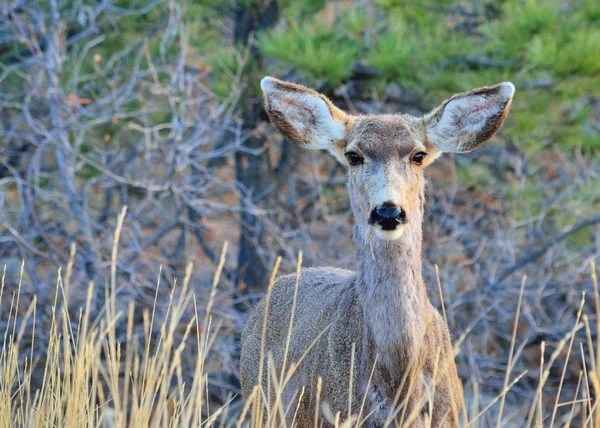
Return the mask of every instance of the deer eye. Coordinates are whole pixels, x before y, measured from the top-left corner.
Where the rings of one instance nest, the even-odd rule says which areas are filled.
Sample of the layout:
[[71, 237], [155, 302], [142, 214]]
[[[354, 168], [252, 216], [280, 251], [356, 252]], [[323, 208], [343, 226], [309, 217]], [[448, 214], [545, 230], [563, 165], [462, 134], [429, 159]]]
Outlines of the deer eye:
[[412, 156], [412, 162], [418, 165], [421, 165], [424, 159], [427, 155], [427, 153], [423, 152], [418, 152]]
[[345, 155], [351, 165], [355, 166], [364, 163], [364, 159], [362, 156], [355, 152], [349, 152], [345, 154]]

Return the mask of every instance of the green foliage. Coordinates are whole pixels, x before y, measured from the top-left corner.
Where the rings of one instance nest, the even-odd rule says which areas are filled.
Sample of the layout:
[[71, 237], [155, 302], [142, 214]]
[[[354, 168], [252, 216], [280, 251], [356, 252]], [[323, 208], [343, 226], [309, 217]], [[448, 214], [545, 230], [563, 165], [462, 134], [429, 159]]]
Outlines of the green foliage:
[[529, 43], [527, 51], [527, 58], [532, 65], [542, 69], [551, 69], [556, 76], [566, 77], [576, 74], [597, 74], [600, 70], [600, 30], [596, 28], [580, 28], [568, 33], [560, 33], [559, 36], [549, 33], [537, 36]]
[[600, 19], [600, 3], [596, 0], [584, 0], [582, 6], [581, 6], [584, 17], [591, 23], [597, 23]]
[[404, 8], [418, 6], [416, 7], [429, 8], [442, 6], [446, 6], [452, 3], [452, 0], [424, 0], [420, 2], [416, 2], [408, 0], [376, 0], [376, 4], [384, 10], [396, 9], [397, 8], [402, 7]]
[[[570, 3], [559, 0], [510, 0], [504, 4], [499, 20], [482, 26], [489, 55], [501, 59], [519, 60], [506, 69], [511, 71], [508, 77], [514, 80], [516, 75], [524, 83], [515, 100], [506, 133], [516, 139], [528, 138], [531, 143], [527, 148], [536, 150], [550, 143], [556, 143], [562, 146], [600, 147], [598, 133], [591, 131], [587, 123], [592, 114], [592, 108], [588, 105], [584, 108], [579, 107], [588, 97], [600, 95], [596, 76], [600, 70], [600, 32], [594, 22], [599, 17], [597, 2], [582, 1]], [[528, 87], [527, 82], [546, 81], [550, 84], [536, 89]]]
[[341, 18], [341, 27], [348, 36], [350, 38], [360, 44], [362, 44], [364, 35], [378, 29], [379, 25], [375, 16], [367, 11], [355, 9], [351, 9]]
[[509, 0], [503, 5], [502, 14], [499, 21], [483, 26], [483, 30], [485, 35], [496, 49], [500, 49], [504, 54], [509, 56], [518, 55], [522, 49], [523, 44], [528, 42], [533, 36], [546, 32], [553, 32], [559, 25], [559, 19], [561, 15], [562, 0]]
[[[412, 29], [404, 33], [407, 37], [397, 39], [395, 45], [390, 42], [393, 37], [388, 38], [385, 33], [368, 56], [370, 63], [376, 67], [380, 66], [386, 79], [410, 87], [420, 93], [435, 96], [440, 91], [451, 92], [461, 90], [456, 81], [458, 72], [463, 70], [460, 60], [454, 61], [466, 50], [475, 50], [472, 42], [458, 33], [450, 31], [442, 27], [434, 28], [430, 33], [424, 32], [419, 29]], [[388, 56], [387, 49], [403, 50], [404, 56], [397, 53]], [[392, 29], [389, 34], [395, 34]], [[400, 61], [394, 61], [397, 57]]]
[[279, 8], [283, 11], [284, 15], [287, 19], [303, 19], [308, 18], [323, 9], [325, 5], [325, 0], [305, 0], [301, 1], [291, 0], [278, 0]]
[[259, 34], [257, 45], [264, 55], [289, 64], [310, 78], [323, 78], [336, 85], [352, 74], [354, 62], [358, 59], [358, 46], [350, 41], [344, 34], [336, 30], [333, 25], [311, 22], [313, 23], [291, 24], [280, 28], [272, 32]]
[[413, 68], [414, 60], [424, 61], [417, 55], [420, 47], [417, 41], [410, 36], [411, 29], [403, 22], [397, 22], [392, 25], [383, 32], [376, 40], [373, 47], [367, 54], [367, 59], [369, 64], [381, 70], [388, 79], [413, 80], [419, 71], [418, 66]]

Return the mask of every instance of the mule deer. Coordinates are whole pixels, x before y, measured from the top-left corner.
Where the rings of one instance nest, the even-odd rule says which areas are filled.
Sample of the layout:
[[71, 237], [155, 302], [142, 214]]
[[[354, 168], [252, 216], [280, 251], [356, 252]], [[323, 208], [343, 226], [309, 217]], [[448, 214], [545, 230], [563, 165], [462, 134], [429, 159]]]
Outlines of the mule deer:
[[286, 421], [301, 427], [312, 427], [317, 416], [329, 425], [324, 416], [338, 415], [342, 420], [352, 418], [356, 425], [374, 427], [400, 424], [414, 426], [456, 426], [463, 405], [462, 388], [456, 369], [449, 332], [444, 320], [428, 299], [422, 275], [421, 247], [424, 206], [424, 169], [443, 152], [465, 153], [474, 150], [499, 130], [509, 110], [515, 87], [507, 82], [455, 95], [428, 114], [419, 118], [403, 115], [352, 116], [335, 107], [325, 96], [299, 85], [265, 77], [262, 81], [266, 110], [277, 129], [293, 144], [309, 149], [326, 149], [348, 168], [347, 187], [355, 220], [353, 235], [356, 248], [356, 272], [328, 267], [302, 269], [297, 284], [295, 275], [282, 276], [274, 282], [268, 309], [263, 299], [250, 315], [243, 333], [240, 368], [243, 394], [248, 399], [256, 384], [262, 384], [266, 394], [274, 395], [268, 360], [278, 373], [296, 363], [292, 376], [279, 394], [280, 409], [287, 409]]

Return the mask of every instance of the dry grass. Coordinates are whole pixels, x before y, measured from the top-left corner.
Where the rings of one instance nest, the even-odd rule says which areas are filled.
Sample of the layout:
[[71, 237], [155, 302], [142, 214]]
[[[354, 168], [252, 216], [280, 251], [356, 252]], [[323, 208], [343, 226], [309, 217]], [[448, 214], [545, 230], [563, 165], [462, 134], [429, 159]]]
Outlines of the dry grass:
[[[0, 425], [8, 426], [285, 426], [284, 414], [293, 415], [295, 409], [285, 409], [281, 394], [286, 383], [294, 373], [295, 363], [277, 373], [268, 354], [263, 356], [271, 375], [272, 385], [259, 385], [246, 403], [231, 395], [222, 405], [214, 406], [215, 381], [211, 379], [210, 361], [214, 358], [214, 345], [219, 335], [221, 316], [213, 312], [219, 295], [219, 284], [227, 253], [227, 243], [223, 249], [208, 297], [199, 299], [191, 288], [192, 264], [188, 265], [183, 282], [176, 281], [169, 295], [165, 314], [159, 318], [157, 310], [161, 284], [157, 283], [153, 308], [143, 312], [140, 332], [134, 303], [129, 303], [126, 310], [120, 311], [116, 302], [118, 245], [126, 209], [119, 216], [114, 236], [110, 279], [105, 284], [105, 304], [99, 316], [93, 319], [94, 283], [87, 286], [87, 297], [79, 310], [77, 319], [72, 319], [67, 306], [71, 289], [80, 285], [71, 283], [71, 275], [75, 258], [74, 250], [65, 270], [58, 270], [54, 299], [46, 329], [45, 360], [35, 358], [36, 338], [40, 336], [35, 321], [48, 308], [39, 308], [35, 296], [25, 309], [20, 299], [23, 267], [17, 289], [10, 295], [5, 295], [5, 284], [11, 280], [4, 271], [0, 293], [0, 308], [9, 310], [0, 357]], [[524, 342], [519, 336], [519, 322], [526, 279], [521, 284], [502, 389], [495, 397], [481, 396], [475, 382], [466, 393], [467, 407], [463, 415], [464, 426], [512, 425], [527, 426], [597, 426], [600, 422], [597, 395], [600, 390], [598, 375], [600, 343], [596, 340], [599, 322], [589, 323], [600, 310], [600, 301], [595, 264], [590, 262], [593, 292], [591, 313], [586, 313], [586, 295], [582, 295], [575, 323], [558, 342], [547, 359], [543, 340], [536, 373], [514, 372], [515, 364], [523, 355]], [[536, 378], [536, 393], [526, 402], [509, 404], [513, 387], [525, 377]], [[331, 415], [327, 416], [334, 426], [360, 426], [360, 416]], [[578, 370], [577, 388], [567, 396], [561, 392], [566, 372]], [[559, 377], [558, 391], [548, 380], [558, 363]], [[457, 354], [469, 333], [468, 329], [454, 344]], [[117, 327], [125, 321], [126, 335], [121, 335]], [[577, 342], [578, 332], [585, 335], [585, 340]]]

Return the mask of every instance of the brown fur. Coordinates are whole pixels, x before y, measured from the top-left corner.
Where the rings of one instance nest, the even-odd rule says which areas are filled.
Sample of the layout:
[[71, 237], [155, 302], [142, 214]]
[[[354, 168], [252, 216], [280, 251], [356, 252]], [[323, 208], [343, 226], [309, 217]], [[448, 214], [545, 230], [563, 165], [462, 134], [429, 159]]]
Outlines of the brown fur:
[[[326, 148], [346, 165], [345, 153], [352, 150], [365, 158], [364, 164], [348, 167], [348, 189], [355, 220], [354, 237], [357, 247], [356, 272], [331, 268], [302, 269], [299, 282], [296, 307], [285, 368], [301, 361], [283, 392], [284, 408], [289, 408], [287, 419], [290, 423], [297, 405], [296, 426], [313, 427], [315, 412], [322, 418], [339, 413], [342, 420], [360, 416], [363, 426], [379, 427], [391, 422], [420, 427], [428, 423], [437, 427], [456, 426], [463, 403], [461, 382], [457, 375], [449, 333], [445, 322], [429, 302], [422, 276], [421, 253], [424, 188], [423, 169], [444, 150], [471, 151], [498, 130], [508, 110], [514, 89], [509, 83], [454, 96], [421, 120], [403, 115], [349, 116], [337, 109], [324, 96], [301, 86], [268, 78], [263, 81], [267, 111], [276, 127], [293, 143], [308, 148]], [[267, 363], [271, 357], [279, 377], [284, 357], [296, 282], [295, 274], [278, 278], [272, 290], [264, 340], [265, 348], [261, 351], [262, 327], [266, 309], [264, 299], [252, 312], [243, 333], [240, 367], [242, 390], [247, 399], [258, 382], [273, 398], [274, 390]], [[406, 210], [406, 224], [394, 232], [383, 232], [368, 224], [369, 212], [386, 201]], [[422, 165], [411, 162], [414, 154], [421, 151], [429, 153]], [[320, 376], [323, 387], [317, 410], [316, 383]], [[262, 379], [258, 379], [261, 352], [265, 355]]]

